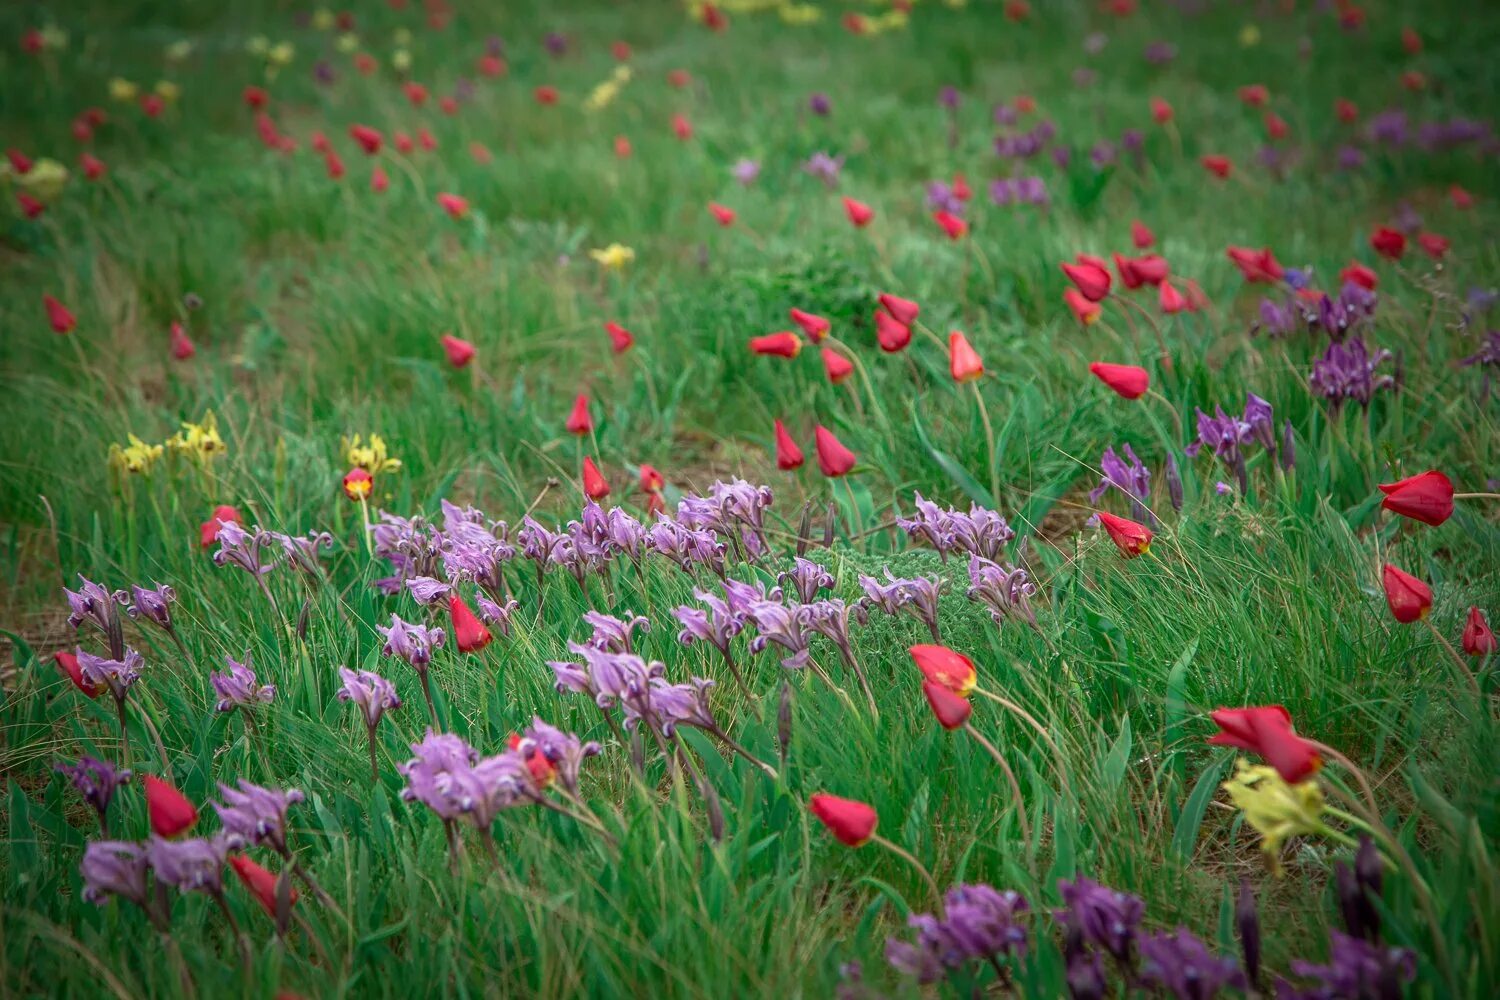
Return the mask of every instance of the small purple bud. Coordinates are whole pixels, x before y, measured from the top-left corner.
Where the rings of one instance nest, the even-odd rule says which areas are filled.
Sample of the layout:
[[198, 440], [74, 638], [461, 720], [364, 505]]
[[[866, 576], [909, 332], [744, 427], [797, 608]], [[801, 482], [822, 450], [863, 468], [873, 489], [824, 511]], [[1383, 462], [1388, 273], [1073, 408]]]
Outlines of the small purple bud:
[[1174, 511], [1181, 513], [1184, 503], [1184, 497], [1183, 486], [1178, 465], [1174, 454], [1168, 453], [1165, 476], [1170, 501]]
[[1291, 420], [1287, 419], [1284, 423], [1282, 434], [1279, 459], [1282, 468], [1287, 471], [1291, 471], [1295, 464], [1295, 445]]
[[1243, 960], [1243, 968], [1247, 979], [1252, 986], [1259, 988], [1259, 965], [1261, 949], [1260, 931], [1256, 901], [1248, 879], [1242, 879], [1240, 891], [1235, 911], [1235, 917], [1242, 948]]

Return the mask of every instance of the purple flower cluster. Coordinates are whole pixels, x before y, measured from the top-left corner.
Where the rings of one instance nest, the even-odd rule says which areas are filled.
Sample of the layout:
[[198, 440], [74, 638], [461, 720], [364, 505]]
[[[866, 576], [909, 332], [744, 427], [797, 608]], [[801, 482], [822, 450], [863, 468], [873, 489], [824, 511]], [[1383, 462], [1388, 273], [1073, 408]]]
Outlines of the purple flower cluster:
[[274, 698], [277, 689], [272, 685], [260, 685], [253, 669], [250, 654], [247, 650], [245, 662], [241, 663], [226, 656], [225, 661], [229, 669], [222, 673], [210, 673], [211, 686], [218, 699], [216, 710], [220, 712], [230, 712], [237, 708], [251, 708], [260, 703], [270, 703]]
[[739, 478], [727, 483], [717, 480], [710, 488], [707, 496], [686, 495], [678, 503], [677, 521], [686, 527], [712, 531], [725, 543], [743, 547], [744, 552], [752, 558], [757, 558], [770, 550], [764, 534], [764, 511], [773, 504], [773, 495], [770, 487], [753, 485]]
[[1131, 504], [1131, 517], [1137, 521], [1149, 524], [1155, 522], [1147, 507], [1151, 491], [1150, 483], [1151, 473], [1137, 457], [1129, 443], [1123, 445], [1124, 459], [1111, 446], [1106, 448], [1099, 462], [1103, 475], [1099, 485], [1088, 494], [1090, 503], [1096, 505], [1109, 489], [1114, 488], [1125, 494]]
[[997, 136], [994, 142], [994, 149], [997, 156], [1009, 159], [1029, 159], [1041, 153], [1056, 134], [1056, 127], [1051, 121], [1043, 120], [1027, 130], [1012, 134], [1004, 134]]
[[837, 187], [845, 159], [843, 155], [833, 156], [823, 151], [816, 151], [802, 165], [803, 171], [820, 180], [827, 188], [831, 190]]
[[1138, 897], [1103, 886], [1081, 875], [1073, 881], [1059, 880], [1058, 889], [1064, 905], [1053, 914], [1070, 939], [1070, 951], [1092, 948], [1106, 953], [1118, 962], [1130, 963], [1144, 913], [1144, 902]]
[[1028, 205], [1045, 206], [1051, 201], [1044, 181], [1038, 175], [1026, 177], [1002, 178], [991, 181], [989, 188], [990, 197], [996, 206]]
[[912, 539], [927, 542], [945, 558], [953, 551], [960, 551], [994, 561], [999, 561], [1005, 545], [1016, 536], [1003, 516], [974, 504], [966, 514], [951, 508], [944, 510], [916, 493], [914, 500], [916, 512], [912, 518], [896, 517], [897, 526]]
[[66, 776], [70, 784], [97, 813], [101, 830], [107, 833], [107, 812], [117, 787], [130, 782], [134, 772], [128, 769], [118, 769], [108, 762], [86, 755], [75, 764], [58, 763], [53, 766], [56, 771]]
[[1364, 408], [1368, 408], [1376, 392], [1385, 389], [1395, 389], [1398, 377], [1392, 374], [1377, 374], [1378, 367], [1395, 356], [1390, 351], [1382, 349], [1371, 354], [1362, 337], [1354, 336], [1345, 341], [1331, 343], [1320, 359], [1314, 362], [1309, 378], [1309, 386], [1314, 392], [1328, 400], [1336, 414], [1347, 402], [1354, 401]]
[[385, 639], [382, 653], [405, 661], [420, 673], [426, 670], [431, 661], [433, 651], [443, 646], [446, 636], [443, 629], [408, 623], [393, 614], [390, 626], [375, 626]]
[[435, 734], [430, 731], [421, 742], [411, 745], [414, 757], [397, 768], [408, 782], [401, 794], [404, 800], [421, 802], [446, 821], [463, 820], [486, 833], [503, 809], [538, 801], [541, 797], [527, 762], [528, 755], [517, 749], [508, 749], [498, 754], [481, 758], [479, 752], [458, 736], [448, 733]]
[[[1215, 415], [1211, 417], [1200, 408], [1197, 412], [1197, 439], [1188, 445], [1185, 451], [1190, 456], [1197, 456], [1205, 447], [1235, 472], [1242, 494], [1248, 490], [1248, 480], [1246, 447], [1259, 443], [1273, 458], [1278, 452], [1272, 407], [1269, 402], [1250, 392], [1242, 415], [1226, 414], [1222, 407], [1216, 406]], [[1288, 455], [1282, 455], [1283, 465], [1291, 460]]]
[[947, 585], [937, 577], [896, 578], [887, 567], [884, 572], [888, 583], [882, 584], [873, 577], [860, 575], [858, 582], [865, 595], [859, 602], [857, 612], [865, 622], [871, 609], [878, 609], [894, 617], [906, 610], [927, 626], [935, 642], [940, 642], [937, 618], [939, 596]]
[[803, 603], [815, 601], [820, 591], [833, 588], [836, 584], [835, 579], [824, 566], [799, 556], [795, 560], [793, 569], [779, 574], [778, 581], [786, 588], [796, 594]]
[[912, 942], [893, 937], [887, 940], [886, 957], [893, 968], [925, 985], [942, 977], [948, 970], [960, 968], [972, 962], [994, 963], [1003, 958], [1024, 955], [1027, 945], [1027, 931], [1017, 920], [1030, 910], [1027, 901], [1013, 890], [999, 891], [985, 884], [958, 885], [945, 894], [943, 919], [928, 913], [912, 914], [907, 925], [917, 931], [916, 941]]
[[338, 700], [352, 702], [360, 708], [367, 727], [373, 731], [386, 711], [400, 707], [402, 703], [392, 682], [372, 671], [364, 670], [355, 671], [341, 666], [338, 673], [343, 684], [336, 694]]
[[971, 557], [968, 569], [970, 581], [966, 594], [970, 600], [986, 605], [996, 623], [1001, 625], [1006, 619], [1014, 617], [1034, 626], [1036, 621], [1029, 599], [1036, 594], [1036, 588], [1025, 569], [1000, 564], [976, 555]]
[[221, 782], [218, 787], [223, 801], [212, 803], [222, 823], [224, 830], [247, 843], [268, 847], [284, 857], [288, 855], [287, 840], [287, 813], [291, 805], [303, 802], [305, 797], [298, 789], [275, 790], [257, 785], [240, 778], [237, 789]]
[[76, 653], [82, 677], [88, 683], [96, 687], [108, 687], [116, 701], [123, 701], [129, 690], [140, 678], [144, 660], [140, 653], [127, 647], [122, 659], [110, 659], [93, 654], [79, 648]]

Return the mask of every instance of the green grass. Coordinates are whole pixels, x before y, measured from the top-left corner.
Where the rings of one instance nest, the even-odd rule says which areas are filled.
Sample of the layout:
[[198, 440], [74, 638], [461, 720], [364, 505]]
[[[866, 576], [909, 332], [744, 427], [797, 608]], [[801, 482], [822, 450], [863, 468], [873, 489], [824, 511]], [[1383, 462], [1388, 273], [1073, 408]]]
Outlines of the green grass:
[[[168, 777], [206, 812], [217, 780], [299, 787], [291, 842], [339, 910], [305, 897], [284, 941], [237, 883], [228, 899], [255, 952], [246, 978], [222, 914], [198, 895], [174, 902], [173, 931], [199, 995], [823, 996], [852, 959], [880, 991], [917, 993], [884, 965], [883, 942], [933, 902], [913, 869], [875, 847], [842, 848], [804, 808], [820, 789], [871, 803], [886, 837], [918, 856], [942, 886], [981, 880], [1030, 898], [1033, 950], [1012, 972], [1018, 994], [1064, 995], [1055, 883], [1080, 873], [1144, 897], [1152, 930], [1184, 925], [1234, 955], [1233, 896], [1246, 876], [1259, 896], [1268, 970], [1324, 955], [1338, 918], [1331, 869], [1351, 852], [1328, 838], [1294, 838], [1274, 878], [1242, 817], [1217, 790], [1235, 755], [1205, 746], [1212, 707], [1284, 703], [1302, 733], [1338, 748], [1372, 778], [1383, 821], [1413, 860], [1386, 877], [1385, 940], [1416, 952], [1419, 996], [1484, 996], [1500, 978], [1500, 795], [1493, 670], [1477, 702], [1428, 628], [1395, 624], [1379, 589], [1388, 560], [1433, 584], [1435, 629], [1455, 645], [1469, 605], [1500, 610], [1500, 532], [1494, 501], [1464, 501], [1435, 529], [1382, 512], [1374, 485], [1435, 466], [1475, 493], [1500, 469], [1500, 411], [1472, 366], [1486, 317], [1463, 321], [1467, 292], [1497, 282], [1494, 157], [1371, 146], [1333, 116], [1338, 95], [1422, 121], [1493, 117], [1500, 16], [1459, 3], [1422, 11], [1423, 53], [1401, 52], [1399, 11], [1372, 3], [1364, 32], [1345, 34], [1328, 13], [1261, 14], [1237, 5], [1190, 17], [1161, 4], [1121, 21], [1082, 5], [1045, 5], [1015, 26], [992, 4], [918, 3], [907, 29], [858, 38], [838, 27], [839, 3], [810, 28], [736, 10], [722, 36], [689, 21], [680, 5], [595, 2], [465, 7], [442, 32], [377, 2], [356, 9], [362, 46], [383, 61], [369, 78], [286, 4], [71, 4], [0, 11], [3, 144], [74, 165], [73, 117], [98, 104], [111, 116], [91, 147], [110, 167], [96, 186], [77, 175], [37, 222], [0, 207], [0, 620], [11, 643], [0, 709], [0, 980], [4, 995], [177, 995], [181, 981], [144, 917], [124, 903], [85, 903], [77, 863], [96, 822], [52, 762], [121, 753], [112, 704], [82, 699], [48, 661], [75, 643], [60, 590], [80, 572], [111, 587], [170, 582], [185, 649], [126, 624], [149, 667], [131, 695], [133, 768]], [[711, 651], [679, 646], [671, 610], [703, 585], [660, 560], [588, 586], [516, 564], [517, 630], [474, 657], [442, 649], [432, 669], [447, 726], [490, 754], [535, 715], [606, 745], [585, 767], [584, 797], [619, 846], [550, 811], [511, 809], [496, 823], [497, 867], [471, 842], [455, 876], [437, 817], [401, 799], [400, 764], [426, 722], [413, 671], [381, 657], [377, 625], [415, 605], [376, 594], [356, 507], [342, 496], [343, 435], [380, 433], [404, 468], [379, 478], [373, 506], [405, 515], [463, 501], [515, 525], [529, 508], [545, 523], [577, 516], [579, 447], [562, 427], [577, 392], [593, 397], [595, 455], [621, 502], [639, 514], [638, 464], [663, 470], [669, 502], [734, 475], [774, 486], [774, 556], [730, 575], [765, 578], [788, 566], [805, 501], [820, 543], [827, 504], [837, 511], [834, 546], [810, 548], [853, 601], [859, 574], [943, 575], [942, 638], [1045, 725], [1057, 752], [1012, 714], [976, 698], [973, 721], [1016, 769], [1033, 838], [1024, 841], [1007, 783], [978, 743], [935, 726], [906, 651], [927, 629], [875, 614], [854, 645], [875, 683], [879, 720], [736, 643], [765, 717], [760, 720]], [[590, 607], [652, 618], [639, 649], [675, 682], [715, 677], [714, 714], [754, 754], [788, 762], [775, 782], [689, 731], [717, 805], [649, 759], [645, 782], [587, 700], [555, 692], [550, 669]], [[1401, 388], [1334, 419], [1305, 383], [1323, 336], [1250, 337], [1263, 286], [1246, 287], [1223, 253], [1229, 244], [1266, 246], [1328, 285], [1351, 258], [1377, 267], [1381, 304], [1367, 340], [1400, 353]], [[1060, 259], [1127, 249], [1135, 218], [1152, 225], [1175, 274], [1199, 282], [1212, 311], [1161, 322], [1174, 366], [1109, 303], [1103, 323], [1080, 329], [1063, 305]], [[914, 494], [997, 508], [1019, 532], [1010, 555], [1038, 581], [1035, 631], [965, 600], [966, 570], [882, 527]], [[273, 530], [335, 534], [324, 582], [272, 574], [275, 609], [251, 582], [197, 549], [197, 527], [220, 502]], [[1295, 426], [1296, 470], [1254, 459], [1248, 496], [1216, 494], [1225, 467], [1183, 454], [1195, 407], [1239, 410], [1253, 391]], [[1125, 561], [1085, 519], [1102, 449], [1129, 441], [1153, 471], [1161, 528], [1149, 557]], [[986, 184], [1013, 166], [993, 155], [992, 105], [1031, 93], [1073, 155], [1066, 171], [1045, 154], [1017, 168], [1047, 180], [1049, 209], [994, 207]], [[983, 359], [993, 454], [970, 388], [951, 384], [945, 353], [920, 331], [903, 357], [876, 351], [871, 316], [881, 290], [919, 300], [928, 330], [964, 329]], [[785, 327], [791, 305], [827, 315], [868, 374], [831, 387], [812, 348], [793, 361], [751, 356], [747, 338]], [[155, 443], [213, 410], [228, 450], [203, 466], [166, 457], [148, 477], [116, 474], [105, 456], [130, 433]], [[416, 79], [447, 95], [499, 33], [510, 65], [452, 116], [408, 106], [388, 61], [405, 26]], [[364, 728], [335, 694], [340, 664], [381, 670], [408, 702], [380, 727], [380, 781], [371, 788]], [[246, 651], [278, 693], [251, 738], [239, 717], [215, 714], [207, 673]], [[347, 127], [431, 128], [441, 148], [385, 163], [391, 190], [376, 197]], [[1366, 240], [1405, 201], [1454, 246], [1439, 268], [1413, 247], [1400, 265], [1377, 261]], [[1284, 180], [1255, 164], [1264, 129], [1235, 88], [1268, 85], [1299, 157]], [[958, 170], [974, 185], [969, 238], [950, 244], [928, 218], [924, 184]], [[1094, 359], [1145, 364], [1165, 401], [1120, 401], [1086, 373]], [[179, 82], [183, 96], [157, 121], [107, 98], [111, 77]], [[861, 232], [801, 162], [818, 149], [848, 155], [840, 188], [879, 213]], [[276, 123], [301, 143], [290, 158], [262, 149], [239, 92], [268, 84]], [[861, 459], [846, 481], [819, 477], [810, 440], [821, 422]], [[633, 76], [613, 105], [591, 114], [582, 99], [613, 70], [611, 40], [631, 42]], [[1095, 172], [1088, 150], [1134, 126], [1146, 131], [1143, 159]], [[295, 59], [272, 83], [245, 44], [254, 34], [296, 43]], [[796, 474], [775, 470], [772, 419], [785, 419], [810, 459]], [[118, 836], [147, 835], [139, 782], [111, 807]], [[66, 49], [31, 57], [13, 40], [53, 20], [70, 34]], [[586, 252], [618, 240], [637, 254], [621, 273], [601, 274]], [[470, 369], [449, 369], [437, 339], [450, 330], [478, 347]], [[79, 327], [60, 338], [45, 325], [44, 291], [72, 307]], [[349, 169], [336, 184], [307, 144], [322, 129]], [[1161, 471], [1169, 452], [1182, 464], [1187, 504], [1172, 511]], [[1147, 114], [1153, 94], [1174, 102], [1181, 149]], [[955, 147], [936, 93], [949, 83], [964, 93]], [[636, 348], [615, 358], [601, 326], [613, 318], [636, 333]], [[198, 356], [173, 362], [166, 329], [187, 321]], [[1231, 155], [1237, 177], [1217, 183], [1196, 162], [1207, 151]], [[791, 740], [779, 747], [774, 716], [784, 683], [791, 690]], [[439, 190], [469, 198], [471, 216], [455, 222], [434, 204]], [[1158, 37], [1178, 45], [1176, 61], [1153, 68], [1140, 55]], [[1345, 141], [1367, 146], [1361, 171], [1333, 169]], [[552, 29], [571, 36], [572, 53], [554, 62], [541, 44]], [[728, 173], [742, 155], [763, 163], [748, 189]], [[816, 658], [858, 694], [823, 639]], [[736, 227], [715, 226], [707, 202], [734, 207]], [[1476, 194], [1472, 211], [1448, 203], [1450, 183]], [[1397, 77], [1414, 66], [1430, 86], [1408, 94]], [[833, 101], [827, 120], [805, 110], [814, 90]], [[318, 58], [338, 68], [331, 88], [312, 81]], [[197, 48], [174, 65], [163, 49], [185, 37]], [[1414, 871], [1428, 888], [1439, 925], [1419, 906]], [[530, 95], [547, 82], [564, 96], [549, 109]], [[691, 142], [672, 135], [674, 113], [693, 121]], [[1094, 57], [1081, 44], [1094, 30], [1110, 37]]]

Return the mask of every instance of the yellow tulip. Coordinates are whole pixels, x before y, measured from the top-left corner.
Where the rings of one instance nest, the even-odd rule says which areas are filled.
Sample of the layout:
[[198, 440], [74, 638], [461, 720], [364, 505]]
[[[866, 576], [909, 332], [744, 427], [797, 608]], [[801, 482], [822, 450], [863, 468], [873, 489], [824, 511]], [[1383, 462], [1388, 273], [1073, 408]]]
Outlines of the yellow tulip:
[[180, 86], [174, 82], [163, 80], [157, 82], [154, 89], [156, 93], [165, 101], [169, 103], [175, 102], [180, 98], [181, 92]]
[[108, 89], [111, 99], [123, 103], [132, 102], [138, 97], [139, 87], [133, 82], [120, 77], [115, 77], [108, 82]]
[[1324, 806], [1324, 793], [1315, 779], [1293, 785], [1282, 779], [1274, 768], [1263, 765], [1252, 765], [1240, 758], [1236, 763], [1236, 775], [1221, 785], [1237, 808], [1243, 811], [1246, 820], [1261, 836], [1261, 847], [1272, 869], [1278, 876], [1281, 872], [1279, 857], [1281, 847], [1288, 838], [1299, 835], [1325, 834], [1331, 832], [1321, 819]]
[[401, 460], [389, 456], [386, 444], [379, 435], [369, 435], [367, 443], [357, 434], [350, 438], [341, 438], [341, 446], [348, 465], [365, 469], [373, 475], [394, 471], [402, 467]]
[[289, 42], [283, 41], [271, 47], [266, 54], [267, 60], [276, 66], [284, 66], [291, 63], [295, 55], [295, 47]]
[[410, 52], [405, 49], [397, 49], [392, 56], [392, 66], [399, 72], [406, 72], [410, 67], [412, 63], [412, 58]]
[[1261, 30], [1254, 24], [1246, 24], [1241, 30], [1239, 34], [1239, 42], [1242, 47], [1247, 48], [1256, 46], [1261, 41]]
[[612, 243], [603, 249], [591, 249], [588, 254], [603, 268], [607, 270], [621, 270], [636, 258], [634, 250], [619, 243]]
[[108, 463], [112, 469], [132, 474], [140, 474], [148, 472], [163, 452], [163, 445], [149, 445], [134, 435], [127, 434], [127, 445], [123, 447], [117, 443], [111, 443], [108, 455]]
[[212, 411], [207, 411], [201, 423], [182, 422], [180, 431], [165, 441], [166, 447], [172, 451], [202, 461], [206, 461], [225, 451], [227, 446], [218, 433], [215, 416]]
[[29, 172], [14, 178], [17, 186], [42, 202], [49, 203], [57, 198], [65, 188], [70, 175], [66, 166], [53, 159], [44, 157], [34, 161]]

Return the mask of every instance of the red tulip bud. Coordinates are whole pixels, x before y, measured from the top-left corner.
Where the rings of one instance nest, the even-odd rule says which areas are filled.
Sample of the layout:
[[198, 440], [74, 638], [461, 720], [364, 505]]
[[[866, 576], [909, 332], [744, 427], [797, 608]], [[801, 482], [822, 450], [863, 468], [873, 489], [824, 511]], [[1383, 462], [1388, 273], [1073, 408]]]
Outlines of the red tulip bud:
[[949, 342], [950, 352], [950, 373], [955, 382], [962, 383], [976, 380], [984, 374], [984, 367], [982, 361], [962, 332], [955, 330], [950, 332]]
[[859, 801], [841, 798], [824, 793], [816, 793], [810, 797], [809, 807], [818, 820], [842, 843], [851, 847], [860, 847], [873, 837], [878, 823], [878, 816], [873, 808]]
[[1425, 617], [1431, 611], [1433, 596], [1430, 587], [1420, 579], [1387, 563], [1383, 568], [1382, 581], [1388, 605], [1392, 614], [1399, 623], [1408, 624]]
[[449, 334], [444, 334], [441, 339], [441, 343], [447, 356], [448, 363], [456, 368], [462, 368], [469, 364], [475, 353], [475, 346], [468, 341]]
[[72, 313], [57, 299], [49, 294], [44, 294], [43, 301], [49, 323], [56, 334], [69, 334], [76, 327], [76, 320]]
[[780, 419], [775, 419], [774, 423], [775, 451], [777, 467], [784, 471], [795, 469], [803, 465], [804, 461], [803, 453]]
[[1135, 220], [1132, 224], [1131, 230], [1132, 242], [1136, 249], [1147, 249], [1154, 245], [1155, 237], [1152, 231], [1141, 221]]
[[802, 346], [802, 341], [794, 332], [782, 331], [750, 339], [749, 344], [751, 351], [756, 354], [792, 358], [797, 356]]
[[1109, 295], [1112, 279], [1108, 270], [1099, 264], [1091, 263], [1072, 263], [1064, 262], [1059, 266], [1085, 299], [1097, 303]]
[[[243, 854], [232, 856], [229, 860], [230, 867], [241, 882], [272, 919], [277, 918], [277, 876]], [[296, 903], [299, 893], [294, 889], [290, 889], [290, 903]]]
[[828, 334], [830, 327], [830, 322], [823, 317], [792, 307], [789, 312], [791, 320], [800, 327], [806, 336], [814, 343], [821, 342]]
[[1491, 629], [1480, 609], [1473, 605], [1469, 610], [1461, 640], [1464, 651], [1472, 656], [1484, 656], [1492, 654], [1500, 650], [1495, 633]]
[[448, 601], [453, 635], [456, 647], [462, 652], [468, 653], [476, 652], [486, 647], [492, 640], [492, 634], [475, 615], [458, 593], [454, 591], [448, 595]]
[[1150, 529], [1134, 521], [1101, 511], [1098, 515], [1100, 522], [1120, 552], [1128, 559], [1146, 553], [1154, 536]]
[[180, 322], [172, 322], [170, 329], [170, 348], [172, 356], [179, 361], [184, 361], [193, 357], [196, 352], [195, 346]]
[[856, 463], [856, 457], [833, 433], [819, 424], [815, 430], [815, 446], [820, 468], [824, 475], [830, 477], [839, 477], [848, 473]]
[[1406, 238], [1403, 233], [1388, 227], [1379, 227], [1372, 234], [1370, 238], [1370, 245], [1380, 255], [1392, 260], [1399, 260], [1405, 252]]
[[911, 300], [902, 298], [889, 293], [881, 293], [878, 297], [879, 306], [894, 319], [905, 326], [910, 326], [915, 322], [921, 312], [919, 304]]
[[970, 658], [945, 646], [930, 644], [918, 644], [909, 647], [909, 654], [927, 682], [944, 688], [959, 697], [967, 697], [977, 684], [977, 670]]
[[1208, 740], [1211, 745], [1236, 747], [1260, 755], [1287, 782], [1295, 784], [1307, 780], [1321, 767], [1321, 759], [1316, 749], [1306, 740], [1295, 734], [1289, 713], [1282, 705], [1232, 709], [1220, 708], [1209, 714], [1221, 731]]
[[588, 395], [581, 392], [576, 398], [570, 414], [565, 423], [565, 428], [569, 433], [580, 436], [590, 433], [595, 429], [590, 410], [590, 401]]
[[153, 832], [163, 838], [172, 838], [192, 828], [198, 819], [198, 811], [173, 785], [152, 775], [143, 775], [143, 782], [147, 802], [149, 823]]
[[1089, 364], [1089, 371], [1124, 399], [1137, 399], [1149, 390], [1149, 373], [1142, 367], [1099, 362]]
[[857, 228], [863, 228], [874, 218], [874, 211], [868, 205], [849, 197], [844, 197], [842, 201], [848, 220]]
[[954, 730], [966, 724], [972, 712], [972, 706], [969, 701], [952, 692], [948, 687], [928, 681], [923, 681], [922, 690], [934, 715], [943, 729]]
[[582, 475], [582, 482], [584, 493], [591, 499], [597, 501], [602, 499], [610, 493], [610, 488], [607, 482], [596, 466], [591, 457], [585, 456], [583, 460]]
[[1394, 513], [1434, 526], [1442, 525], [1452, 514], [1454, 509], [1454, 488], [1450, 478], [1435, 469], [1429, 471], [1388, 484], [1378, 484], [1378, 489], [1386, 495], [1380, 506]]
[[821, 353], [821, 357], [824, 365], [826, 377], [831, 384], [839, 384], [853, 373], [854, 367], [851, 361], [830, 347], [823, 347]]

